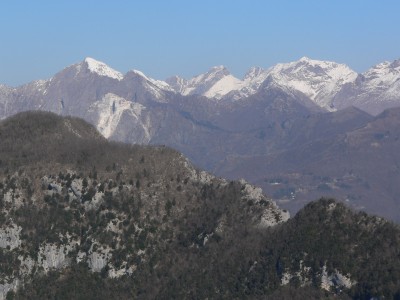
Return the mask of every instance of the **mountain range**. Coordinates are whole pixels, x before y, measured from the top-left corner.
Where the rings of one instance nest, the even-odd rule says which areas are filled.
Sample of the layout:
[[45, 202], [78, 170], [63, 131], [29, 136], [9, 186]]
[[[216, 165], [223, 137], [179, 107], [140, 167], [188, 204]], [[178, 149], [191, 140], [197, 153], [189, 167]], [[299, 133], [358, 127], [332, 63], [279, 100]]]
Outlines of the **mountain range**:
[[218, 175], [234, 179], [244, 178], [260, 186], [283, 206], [294, 213], [308, 201], [327, 194], [347, 202], [354, 207], [384, 216], [396, 221], [400, 220], [399, 203], [396, 196], [400, 191], [394, 183], [389, 186], [382, 183], [387, 177], [395, 182], [398, 178], [398, 154], [397, 131], [398, 121], [396, 108], [400, 103], [400, 61], [382, 63], [359, 75], [345, 65], [332, 62], [318, 61], [303, 57], [299, 61], [277, 65], [267, 69], [256, 67], [249, 70], [243, 79], [236, 78], [223, 66], [214, 67], [206, 73], [187, 80], [176, 76], [165, 80], [155, 80], [136, 70], [122, 74], [103, 63], [90, 58], [66, 68], [47, 80], [35, 81], [19, 87], [0, 86], [0, 116], [4, 118], [22, 111], [33, 110], [51, 111], [60, 115], [81, 117], [95, 126], [103, 136], [111, 140], [139, 144], [167, 145], [180, 151], [198, 166]]

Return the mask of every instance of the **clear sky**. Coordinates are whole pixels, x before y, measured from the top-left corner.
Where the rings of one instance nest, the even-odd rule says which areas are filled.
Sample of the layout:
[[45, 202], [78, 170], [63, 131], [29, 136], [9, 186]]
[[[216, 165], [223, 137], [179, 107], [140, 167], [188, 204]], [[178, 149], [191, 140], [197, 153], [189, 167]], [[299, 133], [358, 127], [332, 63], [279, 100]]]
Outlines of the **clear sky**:
[[47, 79], [67, 66], [81, 61], [86, 57], [93, 57], [124, 73], [131, 69], [139, 69], [152, 78], [161, 79], [177, 74], [187, 78], [206, 71], [214, 65], [225, 65], [235, 76], [240, 77], [252, 66], [269, 67], [277, 63], [297, 60], [302, 56], [345, 63], [358, 72], [363, 72], [376, 63], [400, 58], [400, 0], [201, 0], [142, 0], [138, 1], [130, 0], [97, 1], [85, 0], [52, 1], [38, 0], [8, 0], [0, 2], [0, 83], [15, 86], [37, 79]]

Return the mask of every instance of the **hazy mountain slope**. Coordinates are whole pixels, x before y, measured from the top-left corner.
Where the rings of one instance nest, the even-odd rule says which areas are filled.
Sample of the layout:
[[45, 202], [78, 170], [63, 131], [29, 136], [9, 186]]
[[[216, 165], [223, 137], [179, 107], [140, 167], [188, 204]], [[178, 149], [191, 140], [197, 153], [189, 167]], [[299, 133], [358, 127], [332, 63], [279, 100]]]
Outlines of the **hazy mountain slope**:
[[247, 98], [230, 103], [212, 102], [205, 104], [203, 98], [190, 96], [191, 98], [184, 97], [169, 102], [170, 111], [157, 119], [162, 123], [150, 142], [152, 144], [165, 144], [181, 151], [186, 155], [197, 165], [212, 171], [216, 165], [230, 155], [237, 155], [246, 154], [251, 155], [262, 154], [274, 146], [274, 141], [280, 137], [286, 126], [295, 119], [304, 117], [321, 110], [308, 99], [291, 97], [279, 89], [265, 91], [261, 91]]
[[[264, 155], [249, 157], [230, 157], [230, 161], [225, 161], [217, 173], [232, 178], [243, 176], [252, 182], [261, 185], [265, 192], [282, 201], [278, 202], [284, 207], [290, 207], [292, 211], [296, 211], [306, 202], [324, 195], [333, 196], [347, 202], [356, 208], [361, 209], [384, 216], [393, 220], [400, 221], [398, 195], [399, 191], [397, 183], [400, 179], [400, 172], [397, 167], [400, 159], [399, 154], [399, 109], [391, 109], [365, 123], [365, 117], [361, 115], [360, 123], [354, 123], [353, 128], [345, 126], [346, 130], [324, 135], [323, 132], [313, 137], [312, 130], [309, 138], [302, 136], [296, 141], [294, 137], [289, 139], [293, 140], [292, 146], [277, 152]], [[342, 113], [338, 112], [332, 115], [331, 127], [340, 128], [334, 115], [341, 118]], [[323, 122], [327, 122], [329, 118], [323, 118]], [[299, 130], [301, 134], [308, 131]], [[284, 142], [283, 145], [291, 145]]]

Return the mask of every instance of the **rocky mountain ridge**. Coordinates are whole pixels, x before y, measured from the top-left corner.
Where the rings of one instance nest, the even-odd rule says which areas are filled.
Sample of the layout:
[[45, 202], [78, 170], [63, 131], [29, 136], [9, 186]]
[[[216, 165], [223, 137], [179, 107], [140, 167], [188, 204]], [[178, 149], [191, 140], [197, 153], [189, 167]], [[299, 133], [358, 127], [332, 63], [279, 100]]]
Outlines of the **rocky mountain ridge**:
[[[187, 226], [197, 231], [196, 243], [203, 245], [217, 232], [222, 233], [227, 225], [236, 227], [229, 218], [236, 217], [236, 204], [246, 209], [244, 224], [258, 228], [266, 228], [288, 220], [288, 211], [282, 211], [258, 189], [243, 181], [236, 183], [217, 178], [203, 171], [196, 170], [181, 154], [165, 147], [145, 147], [109, 143], [90, 125], [75, 118], [62, 118], [49, 113], [37, 112], [19, 114], [0, 123], [1, 152], [0, 199], [1, 208], [0, 245], [2, 270], [0, 288], [1, 300], [11, 290], [15, 290], [32, 277], [41, 274], [47, 274], [52, 270], [62, 270], [75, 263], [83, 263], [93, 272], [103, 271], [107, 277], [116, 278], [135, 273], [139, 262], [151, 259], [148, 255], [151, 247], [161, 247], [161, 234], [169, 236], [167, 240], [186, 239], [185, 235], [178, 237], [178, 233], [189, 234], [174, 228], [190, 221]], [[225, 207], [230, 202], [229, 207], [214, 216], [206, 214], [204, 220], [196, 215], [207, 212], [209, 204], [214, 209]], [[228, 194], [222, 190], [232, 190]]]

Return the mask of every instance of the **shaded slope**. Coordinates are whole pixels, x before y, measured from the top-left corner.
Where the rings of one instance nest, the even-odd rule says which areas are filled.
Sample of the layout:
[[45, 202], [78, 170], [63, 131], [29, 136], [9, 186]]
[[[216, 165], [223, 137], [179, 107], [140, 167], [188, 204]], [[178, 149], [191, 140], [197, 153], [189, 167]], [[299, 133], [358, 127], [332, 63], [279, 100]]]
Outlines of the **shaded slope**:
[[[399, 126], [399, 109], [391, 109], [367, 122], [368, 118], [362, 116], [357, 123], [355, 119], [348, 118], [351, 126], [344, 126], [345, 130], [341, 130], [334, 117], [330, 121], [333, 133], [325, 135], [314, 133], [318, 126], [313, 125], [314, 131], [310, 131], [310, 138], [303, 135], [308, 131], [303, 129], [299, 132], [305, 137], [296, 140], [297, 133], [291, 141], [282, 145], [293, 145], [288, 148], [268, 155], [249, 157], [232, 157], [232, 163], [227, 163], [217, 173], [231, 178], [242, 176], [262, 186], [265, 192], [271, 195], [276, 199], [281, 199], [281, 205], [295, 211], [302, 207], [304, 203], [322, 196], [333, 196], [350, 203], [353, 207], [384, 216], [393, 220], [400, 221], [400, 204], [397, 200], [399, 192], [398, 183], [400, 179], [399, 163], [400, 159]], [[328, 117], [318, 123], [327, 122]], [[335, 115], [342, 116], [339, 111]]]
[[[195, 169], [180, 153], [166, 147], [134, 146], [108, 142], [90, 125], [79, 119], [60, 117], [50, 113], [36, 112], [19, 114], [0, 123], [2, 164], [0, 175], [0, 299], [23, 282], [47, 282], [46, 275], [57, 277], [61, 274], [74, 274], [77, 269], [84, 273], [81, 278], [103, 282], [106, 287], [126, 280], [131, 285], [124, 297], [135, 297], [144, 293], [144, 298], [151, 298], [159, 293], [170, 279], [168, 271], [177, 258], [176, 253], [194, 250], [193, 256], [195, 260], [197, 249], [205, 246], [209, 241], [215, 243], [222, 240], [231, 241], [237, 233], [244, 237], [246, 230], [273, 226], [288, 219], [288, 214], [282, 211], [256, 188], [244, 182], [228, 182]], [[57, 286], [47, 289], [42, 284], [37, 291], [29, 292], [29, 298], [43, 298], [45, 291], [56, 294]], [[147, 285], [151, 282], [158, 282], [160, 287]], [[112, 278], [123, 278], [114, 282]]]

